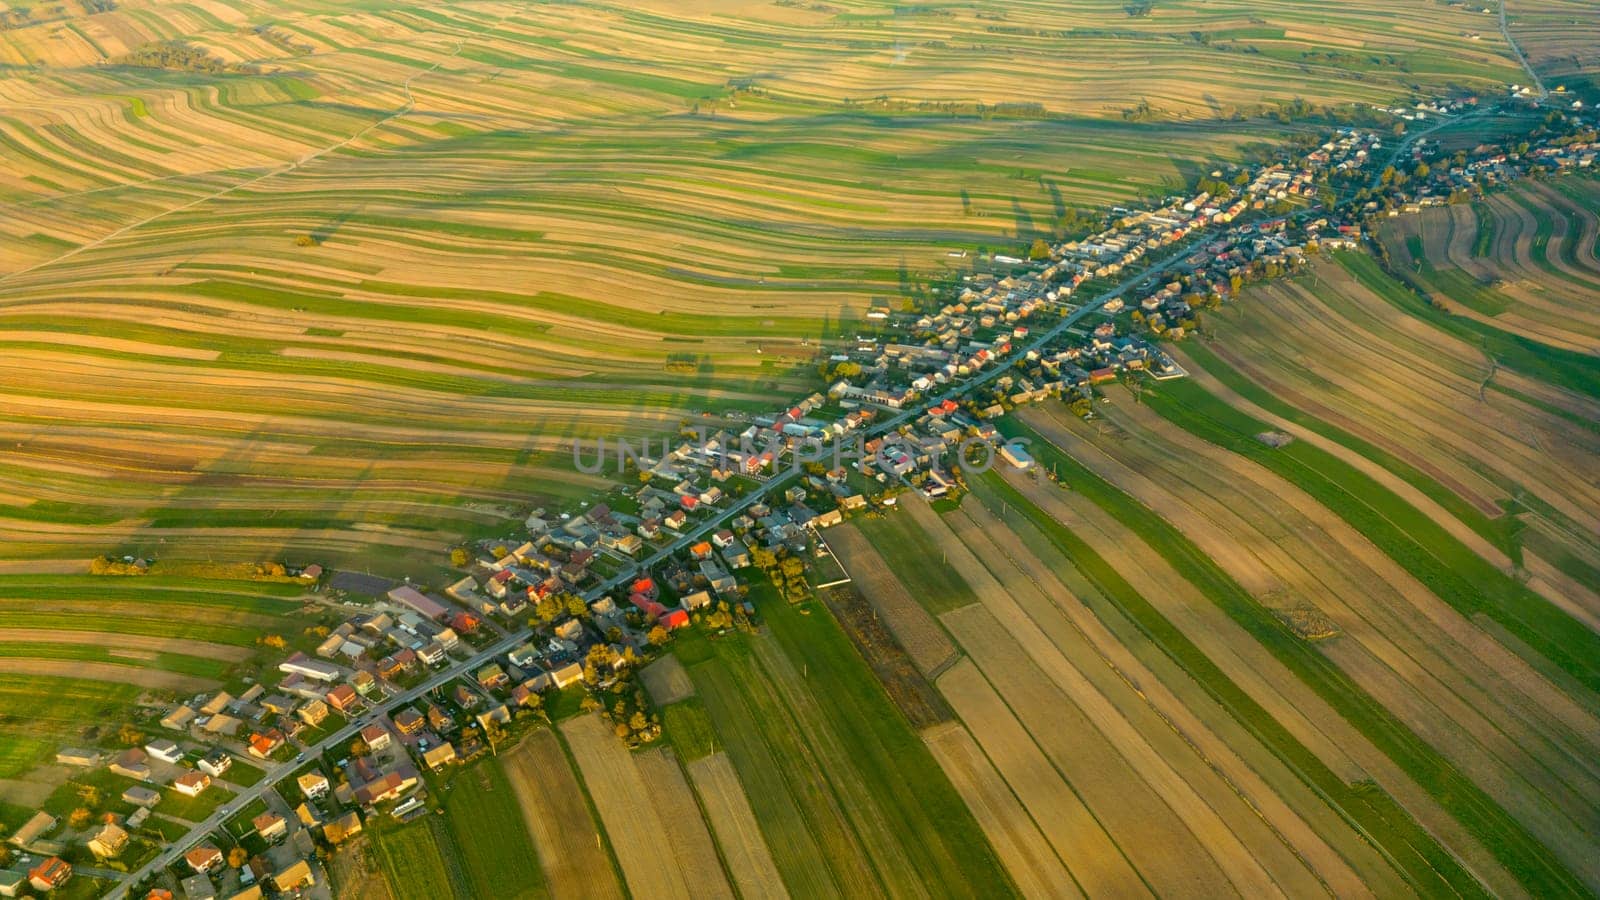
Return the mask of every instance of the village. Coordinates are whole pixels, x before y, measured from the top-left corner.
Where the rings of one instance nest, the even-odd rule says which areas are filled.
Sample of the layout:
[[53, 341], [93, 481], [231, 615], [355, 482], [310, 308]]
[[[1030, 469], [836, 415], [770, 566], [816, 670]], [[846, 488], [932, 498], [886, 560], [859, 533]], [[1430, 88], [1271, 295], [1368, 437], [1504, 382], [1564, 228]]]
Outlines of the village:
[[[1446, 154], [1424, 139], [1391, 150], [1376, 132], [1343, 128], [1302, 152], [1254, 169], [1212, 172], [1194, 193], [1148, 209], [1113, 209], [1104, 228], [1079, 238], [1034, 246], [1027, 259], [994, 255], [935, 310], [870, 312], [877, 332], [832, 349], [820, 365], [827, 387], [790, 405], [713, 431], [688, 429], [653, 450], [617, 453], [616, 466], [632, 482], [577, 510], [534, 510], [515, 537], [459, 547], [450, 554], [456, 580], [433, 588], [307, 565], [292, 572], [312, 592], [374, 598], [340, 605], [341, 620], [232, 691], [188, 697], [165, 708], [147, 730], [123, 735], [121, 752], [63, 746], [55, 758], [116, 803], [100, 820], [40, 809], [7, 839], [13, 855], [0, 874], [0, 897], [66, 889], [75, 871], [118, 882], [112, 894], [162, 898], [330, 897], [326, 858], [363, 829], [427, 816], [453, 772], [567, 709], [600, 709], [629, 747], [656, 742], [663, 728], [633, 673], [669, 648], [680, 629], [756, 628], [762, 613], [751, 592], [800, 600], [835, 571], [825, 530], [864, 510], [890, 508], [903, 490], [939, 500], [960, 492], [964, 465], [1034, 466], [1025, 448], [1003, 442], [992, 422], [1018, 405], [1054, 399], [1093, 417], [1096, 386], [1129, 378], [1171, 379], [1186, 375], [1161, 346], [1196, 332], [1203, 313], [1233, 299], [1248, 282], [1292, 272], [1314, 254], [1359, 246], [1375, 219], [1445, 203], [1527, 175], [1591, 169], [1596, 155], [1591, 126], [1573, 120], [1566, 132], [1532, 147]], [[1370, 179], [1376, 188], [1339, 203], [1338, 192]], [[1457, 99], [1431, 111], [1450, 115], [1471, 106]]]

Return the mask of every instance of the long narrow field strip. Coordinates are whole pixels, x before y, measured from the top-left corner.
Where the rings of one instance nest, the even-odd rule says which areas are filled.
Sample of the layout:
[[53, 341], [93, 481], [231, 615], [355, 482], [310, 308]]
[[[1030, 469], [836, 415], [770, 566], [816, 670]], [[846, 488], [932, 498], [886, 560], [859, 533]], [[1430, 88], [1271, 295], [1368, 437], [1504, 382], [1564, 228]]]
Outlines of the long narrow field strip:
[[694, 896], [732, 898], [734, 894], [697, 799], [690, 789], [684, 773], [671, 749], [663, 748], [634, 755], [634, 760], [666, 834], [670, 835], [672, 857], [681, 871], [684, 881]]
[[969, 658], [960, 660], [939, 678], [939, 686], [990, 760], [1039, 827], [1083, 893], [1088, 896], [1152, 896], [1151, 889], [1120, 848], [1005, 703]]
[[511, 787], [517, 796], [527, 830], [533, 842], [547, 888], [552, 898], [620, 898], [624, 896], [607, 852], [601, 844], [600, 833], [558, 737], [550, 729], [538, 729], [505, 755], [506, 773]]
[[965, 728], [954, 722], [929, 727], [924, 733], [925, 741], [956, 789], [979, 822], [1023, 896], [1033, 898], [1082, 896], [1071, 876], [1034, 821]]
[[[956, 513], [954, 527], [935, 520], [929, 508], [913, 503], [910, 510], [942, 545], [982, 599], [985, 612], [981, 616], [975, 608], [945, 615], [947, 624], [1047, 752], [1073, 736], [1054, 758], [1159, 893], [1186, 879], [1198, 883], [1221, 874], [1241, 890], [1271, 891], [1276, 879], [1290, 895], [1319, 888], [1272, 833], [1263, 831], [1254, 812], [1239, 806], [1229, 787], [1221, 785], [1164, 720], [1154, 716], [1128, 682], [1144, 683], [1147, 675], [1136, 669], [1113, 672], [1050, 601], [967, 515]], [[1164, 848], [1165, 859], [1149, 856], [1134, 836], [1138, 822], [1169, 829], [1154, 843]], [[1025, 685], [1039, 677], [1060, 690], [1063, 703], [1051, 703]], [[1008, 665], [1000, 662], [1015, 651], [1039, 668]], [[985, 520], [992, 531], [1004, 528], [997, 520]], [[1172, 825], [1149, 824], [1169, 819]]]
[[[640, 803], [641, 798], [651, 797], [652, 787], [648, 786], [640, 769], [621, 742], [617, 740], [598, 715], [584, 715], [566, 721], [560, 728], [608, 835], [618, 849], [618, 858], [631, 893], [644, 897], [691, 897], [689, 883], [675, 856], [690, 849], [660, 841], [667, 833], [654, 802]], [[718, 884], [696, 885], [696, 890], [716, 891]]]
[[789, 895], [736, 773], [725, 753], [713, 753], [689, 763], [687, 768], [734, 884], [742, 896], [781, 898]]
[[[1562, 852], [1565, 834], [1592, 815], [1596, 776], [1582, 760], [1592, 755], [1600, 723], [1464, 619], [1443, 607], [1425, 588], [1325, 510], [1288, 485], [1267, 478], [1242, 461], [1192, 440], [1138, 404], [1111, 414], [1111, 422], [1128, 436], [1116, 446], [1124, 460], [1173, 492], [1167, 497], [1101, 463], [1093, 449], [1064, 442], [1070, 452], [1195, 536], [1194, 541], [1266, 606], [1285, 611], [1313, 605], [1346, 636], [1321, 646], [1365, 690], [1433, 744], [1573, 866], [1576, 844]], [[1203, 409], [1193, 397], [1184, 408]], [[1053, 441], [1067, 437], [1052, 429]]]
[[454, 838], [453, 851], [460, 855], [460, 866], [465, 872], [474, 896], [486, 898], [544, 898], [550, 896], [545, 884], [540, 861], [524, 823], [524, 814], [501, 758], [495, 757], [477, 764], [453, 778], [444, 803], [446, 817]]
[[873, 674], [823, 605], [811, 605], [802, 612], [767, 594], [764, 610], [772, 632], [736, 639], [709, 639], [679, 648], [716, 731], [718, 744], [733, 764], [789, 893], [917, 896], [1009, 889], [1008, 878], [979, 826], [927, 748], [886, 695]]
[[[1499, 866], [1492, 855], [1394, 761], [1368, 740], [1236, 618], [1215, 604], [1211, 584], [1183, 559], [1167, 557], [1168, 545], [1151, 543], [1143, 521], [1132, 527], [1121, 516], [1132, 512], [1081, 472], [1069, 492], [1024, 478], [986, 477], [980, 486], [986, 505], [1017, 510], [1060, 552], [1086, 573], [1109, 609], [1125, 615], [1212, 698], [1250, 736], [1263, 743], [1305, 789], [1297, 789], [1280, 777], [1274, 782], [1284, 797], [1310, 795], [1331, 805], [1334, 819], [1321, 815], [1319, 833], [1338, 844], [1343, 828], [1353, 828], [1383, 859], [1346, 845], [1343, 854], [1374, 888], [1392, 883], [1398, 872], [1412, 884], [1469, 895], [1476, 893], [1474, 876], [1501, 893], [1518, 891], [1515, 880]], [[1314, 802], [1295, 805], [1307, 818], [1316, 818]], [[1061, 457], [1052, 462], [1069, 475], [1077, 471]], [[1470, 867], [1471, 875], [1450, 855], [1457, 855]]]
[[[1188, 569], [1186, 576], [1205, 585], [1211, 598], [1270, 649], [1375, 744], [1423, 785], [1432, 785], [1430, 793], [1523, 882], [1569, 892], [1582, 890], [1581, 883], [1560, 861], [1472, 779], [1407, 725], [1407, 714], [1386, 708], [1361, 686], [1373, 683], [1366, 673], [1349, 673], [1301, 639], [1193, 542], [1211, 537], [1194, 531], [1192, 525], [1182, 531], [1107, 483], [1102, 496], [1107, 509], [1150, 539], [1156, 548]], [[1052, 463], [1066, 467], [1083, 480], [1098, 478], [1042, 441], [1040, 449]]]
[[890, 569], [880, 554], [857, 528], [833, 530], [829, 535], [829, 543], [861, 592], [882, 618], [890, 631], [924, 674], [932, 674], [951, 662], [957, 648], [936, 620], [912, 596]]

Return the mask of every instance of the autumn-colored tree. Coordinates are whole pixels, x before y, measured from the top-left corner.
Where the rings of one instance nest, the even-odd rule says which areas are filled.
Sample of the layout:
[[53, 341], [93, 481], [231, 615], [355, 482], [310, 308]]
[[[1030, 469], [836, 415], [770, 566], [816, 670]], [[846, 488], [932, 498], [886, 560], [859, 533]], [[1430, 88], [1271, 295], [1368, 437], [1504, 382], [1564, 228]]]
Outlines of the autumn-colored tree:
[[83, 829], [89, 824], [92, 818], [92, 814], [90, 810], [83, 807], [75, 808], [69, 815], [68, 820], [68, 825], [74, 829]]
[[662, 627], [658, 625], [651, 628], [647, 635], [649, 642], [654, 646], [660, 647], [666, 644], [670, 638], [669, 633]]
[[1036, 238], [1032, 243], [1029, 253], [1029, 259], [1037, 261], [1049, 258], [1050, 250], [1048, 243], [1042, 238]]
[[569, 593], [564, 595], [564, 602], [567, 613], [574, 617], [580, 618], [585, 616], [590, 612], [587, 604], [582, 597]]
[[459, 568], [466, 566], [470, 560], [470, 554], [466, 547], [454, 547], [450, 552], [450, 561], [452, 566]]
[[235, 846], [229, 851], [227, 859], [228, 865], [235, 868], [241, 867], [247, 863], [249, 858], [249, 853], [241, 846]]
[[134, 747], [144, 744], [146, 739], [145, 734], [132, 723], [125, 723], [119, 729], [117, 737], [119, 742], [126, 746]]

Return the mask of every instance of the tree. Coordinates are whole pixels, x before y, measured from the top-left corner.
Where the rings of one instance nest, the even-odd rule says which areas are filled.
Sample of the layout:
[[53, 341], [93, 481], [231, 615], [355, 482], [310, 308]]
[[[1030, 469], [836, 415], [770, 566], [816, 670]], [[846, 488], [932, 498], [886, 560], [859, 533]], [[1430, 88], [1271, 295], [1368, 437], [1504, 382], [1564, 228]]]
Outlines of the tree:
[[1426, 162], [1419, 162], [1414, 172], [1414, 177], [1420, 180], [1428, 177], [1432, 170]]
[[454, 547], [450, 552], [450, 559], [451, 565], [458, 568], [465, 567], [468, 563], [470, 559], [470, 555], [466, 547]]
[[542, 623], [551, 623], [561, 612], [564, 606], [558, 594], [549, 594], [539, 600], [535, 606], [535, 614]]
[[1032, 243], [1029, 252], [1029, 259], [1037, 261], [1048, 258], [1050, 254], [1050, 248], [1047, 242], [1042, 238], [1036, 238]]
[[588, 606], [582, 598], [576, 595], [568, 593], [563, 595], [566, 612], [571, 616], [578, 618], [586, 616], [589, 612]]
[[496, 559], [504, 558], [509, 553], [509, 549], [503, 544], [497, 544], [491, 549]]
[[229, 851], [227, 859], [228, 865], [235, 868], [241, 867], [247, 863], [249, 858], [249, 852], [242, 847], [237, 845]]
[[370, 749], [366, 742], [358, 738], [350, 744], [349, 749], [350, 755], [354, 758], [364, 757], [370, 754]]
[[668, 631], [659, 625], [656, 625], [650, 629], [647, 636], [650, 643], [654, 646], [659, 647], [665, 645], [670, 638]]
[[75, 829], [82, 829], [88, 825], [92, 817], [92, 813], [88, 808], [80, 807], [73, 810], [69, 815], [68, 822], [69, 826]]

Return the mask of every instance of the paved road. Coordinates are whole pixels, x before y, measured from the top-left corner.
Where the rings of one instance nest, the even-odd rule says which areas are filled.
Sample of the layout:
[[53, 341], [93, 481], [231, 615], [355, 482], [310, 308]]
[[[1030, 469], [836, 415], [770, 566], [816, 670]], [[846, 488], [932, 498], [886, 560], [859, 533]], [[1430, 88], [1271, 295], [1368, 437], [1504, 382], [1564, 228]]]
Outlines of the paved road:
[[[1059, 337], [1076, 323], [1101, 310], [1106, 303], [1125, 294], [1133, 286], [1172, 269], [1195, 250], [1190, 243], [1162, 261], [1131, 276], [1120, 286], [1074, 310], [1053, 326], [1018, 346], [1015, 353], [1003, 362], [877, 424], [866, 431], [868, 437], [885, 435], [915, 418], [925, 406], [966, 395], [1012, 369], [1008, 362]], [[106, 897], [116, 900], [125, 897], [129, 886], [177, 862], [184, 853], [220, 827], [232, 814], [263, 795], [303, 763], [282, 763], [272, 766], [260, 782], [239, 792], [236, 798], [191, 828], [189, 832], [111, 891]], [[591, 602], [636, 577], [638, 572], [655, 566], [705, 536], [708, 532], [796, 479], [801, 472], [791, 466], [755, 488], [717, 516], [685, 531], [682, 535], [634, 567], [581, 594]], [[382, 706], [389, 707], [413, 701], [438, 687], [471, 672], [535, 636], [530, 628], [522, 628], [476, 653], [471, 658], [443, 669], [421, 684], [384, 700]], [[303, 751], [308, 760], [350, 743], [373, 713], [367, 714]]]

